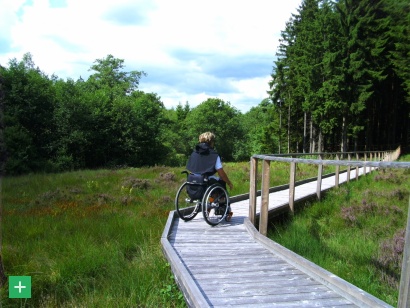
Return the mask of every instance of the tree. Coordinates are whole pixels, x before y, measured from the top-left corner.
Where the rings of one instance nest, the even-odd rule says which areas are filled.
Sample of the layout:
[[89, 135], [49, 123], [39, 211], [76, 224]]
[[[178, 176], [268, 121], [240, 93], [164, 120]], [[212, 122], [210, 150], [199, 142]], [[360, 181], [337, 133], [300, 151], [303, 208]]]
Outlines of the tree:
[[32, 171], [49, 170], [51, 164], [49, 159], [53, 154], [53, 147], [55, 126], [52, 117], [55, 105], [55, 95], [52, 82], [46, 75], [41, 72], [39, 68], [35, 68], [34, 63], [30, 54], [25, 54], [22, 61], [18, 62], [15, 58], [9, 62], [9, 69], [2, 69], [4, 81], [3, 85], [4, 95], [4, 120], [5, 124], [4, 135], [6, 142], [8, 156], [8, 160], [6, 166], [6, 172], [15, 173], [20, 173]]
[[54, 84], [56, 95], [56, 104], [54, 114], [54, 120], [56, 127], [56, 137], [53, 146], [55, 148], [54, 169], [57, 171], [77, 169], [86, 167], [88, 149], [93, 148], [91, 141], [91, 137], [95, 132], [90, 124], [92, 123], [92, 113], [91, 106], [84, 101], [83, 88], [83, 81], [74, 82], [71, 78], [66, 81], [60, 79], [55, 79]]
[[185, 166], [187, 157], [191, 152], [192, 150], [185, 120], [191, 110], [188, 102], [183, 106], [180, 102], [176, 108], [172, 108], [168, 110], [164, 109], [164, 116], [161, 136], [163, 151], [168, 152], [163, 163], [169, 166]]
[[[291, 140], [297, 143], [299, 124], [295, 117], [300, 109], [301, 104], [296, 103], [303, 101], [304, 90], [302, 84], [303, 78], [298, 78], [299, 71], [298, 67], [299, 65], [296, 54], [296, 33], [297, 25], [299, 21], [298, 16], [292, 16], [292, 19], [286, 23], [286, 29], [281, 32], [281, 36], [279, 48], [277, 54], [278, 59], [275, 62], [272, 75], [272, 79], [269, 83], [270, 90], [268, 91], [271, 100], [276, 107], [274, 112], [279, 113], [278, 146], [278, 151], [283, 153], [284, 144], [287, 144], [287, 151], [291, 152]], [[269, 134], [273, 133], [272, 129], [266, 130], [264, 140], [269, 141]]]
[[[0, 65], [0, 192], [1, 194], [3, 177], [5, 172], [6, 153], [5, 149], [4, 130], [4, 123], [3, 119], [4, 109], [4, 96], [3, 87], [4, 79], [2, 76], [2, 71], [3, 69]], [[7, 279], [5, 274], [2, 256], [2, 218], [3, 220], [2, 213], [3, 213], [2, 198], [0, 198], [0, 289], [4, 285]]]
[[[141, 76], [145, 75], [145, 72], [135, 71], [128, 72], [124, 71], [124, 60], [114, 58], [111, 54], [105, 58], [96, 60], [90, 70], [95, 71], [82, 86], [83, 95], [83, 99], [86, 105], [90, 108], [91, 112], [89, 124], [94, 133], [89, 136], [89, 142], [93, 145], [86, 154], [86, 165], [89, 167], [94, 167], [110, 165], [140, 164], [141, 162], [136, 156], [135, 151], [139, 151], [139, 147], [135, 143], [138, 139], [138, 134], [137, 129], [141, 129], [142, 120], [136, 120], [138, 114], [135, 105], [137, 99], [141, 97], [141, 93], [137, 89], [139, 82]], [[138, 112], [142, 112], [141, 108]]]
[[280, 153], [280, 142], [279, 144], [280, 136], [280, 128], [278, 114], [276, 109], [276, 105], [271, 102], [270, 99], [264, 99], [259, 105], [250, 109], [246, 114], [242, 116], [243, 127], [246, 134], [247, 153], [245, 153], [241, 159], [248, 158], [254, 154], [265, 153]]
[[[287, 110], [287, 117], [282, 117], [284, 121], [279, 121], [279, 131], [287, 127], [288, 150], [294, 151], [299, 148], [298, 144], [302, 143], [305, 152], [307, 136], [310, 135], [310, 152], [317, 147], [319, 151], [335, 149], [337, 142], [344, 152], [353, 147], [357, 150], [362, 149], [374, 149], [375, 143], [379, 146], [382, 140], [392, 147], [400, 144], [407, 144], [410, 133], [409, 118], [409, 94], [405, 92], [409, 58], [403, 55], [408, 54], [409, 28], [408, 18], [410, 7], [406, 1], [376, 0], [370, 2], [354, 0], [331, 1], [327, 0], [304, 0], [298, 11], [286, 25], [286, 29], [282, 33], [271, 81], [269, 94], [274, 105], [280, 102], [277, 112], [284, 116]], [[310, 122], [310, 131], [306, 128]], [[283, 142], [279, 134], [281, 147]]]
[[133, 103], [133, 111], [135, 115], [135, 122], [130, 124], [134, 127], [132, 136], [135, 147], [135, 154], [136, 160], [135, 162], [137, 166], [152, 166], [161, 162], [162, 162], [168, 153], [163, 148], [161, 142], [161, 133], [163, 128], [164, 110], [164, 106], [158, 95], [154, 93], [134, 92], [132, 96], [135, 100]]
[[222, 159], [229, 161], [233, 160], [235, 148], [243, 146], [244, 134], [239, 119], [240, 112], [235, 108], [231, 106], [229, 102], [227, 103], [220, 99], [216, 98], [209, 98], [196, 107], [192, 109], [186, 118], [186, 125], [190, 138], [191, 150], [198, 141], [198, 137], [202, 132], [211, 131], [216, 135], [216, 148]]
[[146, 76], [146, 73], [142, 71], [133, 71], [127, 72], [123, 71], [124, 67], [124, 60], [115, 58], [111, 54], [102, 59], [98, 59], [94, 62], [95, 64], [91, 66], [90, 71], [94, 71], [96, 72], [89, 77], [88, 82], [96, 89], [108, 89], [108, 93], [110, 94], [111, 102], [115, 96], [129, 95], [130, 94], [138, 89], [139, 81], [142, 76]]

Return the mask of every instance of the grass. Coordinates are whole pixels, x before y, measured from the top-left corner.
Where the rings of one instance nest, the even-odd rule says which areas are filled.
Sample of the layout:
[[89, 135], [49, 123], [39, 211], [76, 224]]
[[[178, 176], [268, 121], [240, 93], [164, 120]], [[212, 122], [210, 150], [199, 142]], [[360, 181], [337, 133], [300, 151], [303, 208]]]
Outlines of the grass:
[[[321, 202], [308, 203], [292, 217], [288, 216], [272, 223], [268, 233], [268, 237], [364, 290], [392, 305], [397, 305], [402, 256], [410, 193], [409, 169], [389, 169], [378, 171], [344, 185], [327, 193]], [[402, 161], [409, 161], [410, 157], [405, 157]]]
[[[88, 170], [55, 174], [33, 174], [17, 177], [5, 177], [2, 182], [2, 257], [7, 276], [32, 276], [32, 299], [8, 299], [8, 283], [0, 291], [2, 307], [185, 307], [185, 303], [161, 250], [160, 239], [170, 210], [174, 209], [175, 192], [184, 180], [183, 168], [153, 167], [149, 168], [132, 168], [113, 170]], [[243, 163], [227, 163], [223, 165], [235, 188], [229, 194], [233, 196], [249, 192], [249, 162]], [[271, 186], [287, 184], [289, 179], [289, 164], [271, 162]], [[297, 180], [317, 176], [317, 166], [297, 166]], [[259, 164], [258, 178], [261, 185], [261, 164]]]
[[18, 299], [9, 299], [7, 286], [2, 289], [1, 299], [3, 307], [25, 306], [30, 307], [66, 307], [70, 306], [89, 307], [113, 306], [120, 307], [140, 306], [149, 307], [184, 307], [185, 303], [174, 282], [170, 277], [170, 270], [163, 256], [160, 245], [160, 239], [169, 211], [173, 209], [173, 198], [179, 183], [176, 169], [156, 167], [154, 168], [87, 171], [42, 175], [42, 174], [5, 178], [2, 183], [3, 221], [2, 227], [3, 237], [3, 257], [6, 274], [16, 276], [32, 275], [32, 298], [28, 300]]
[[[175, 283], [168, 264], [162, 253], [160, 239], [170, 210], [174, 209], [175, 192], [184, 180], [183, 168], [154, 167], [111, 170], [89, 170], [56, 174], [34, 174], [17, 177], [5, 177], [2, 182], [2, 203], [3, 207], [2, 226], [2, 257], [7, 276], [32, 276], [32, 299], [8, 299], [8, 283], [0, 291], [2, 307], [98, 307], [105, 306], [128, 307], [132, 306], [151, 307], [185, 307], [185, 302]], [[245, 193], [249, 190], [249, 163], [233, 164], [226, 163], [225, 168], [235, 186], [230, 195]]]

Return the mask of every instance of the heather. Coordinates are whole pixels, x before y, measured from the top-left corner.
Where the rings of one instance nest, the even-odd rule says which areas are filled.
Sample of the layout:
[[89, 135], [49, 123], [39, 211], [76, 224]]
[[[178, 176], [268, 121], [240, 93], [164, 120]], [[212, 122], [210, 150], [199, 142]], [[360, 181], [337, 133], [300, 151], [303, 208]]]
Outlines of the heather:
[[3, 237], [3, 259], [7, 276], [32, 276], [32, 298], [28, 300], [22, 299], [8, 299], [8, 287], [1, 289], [2, 307], [9, 307], [137, 307], [184, 307], [185, 303], [170, 273], [170, 269], [162, 253], [160, 246], [160, 239], [169, 211], [173, 209], [174, 194], [180, 182], [179, 170], [165, 167], [151, 167], [153, 168], [83, 171], [54, 174], [35, 174], [18, 177], [4, 178], [2, 191], [3, 213], [2, 231]]
[[[174, 209], [174, 198], [178, 188], [184, 180], [183, 168], [176, 168], [158, 166], [146, 168], [131, 168], [88, 170], [50, 174], [30, 174], [22, 176], [3, 178], [2, 185], [2, 252], [6, 276], [32, 276], [32, 296], [31, 300], [8, 299], [8, 287], [0, 288], [2, 307], [131, 307], [185, 307], [185, 303], [175, 282], [169, 266], [161, 251], [160, 238], [170, 211]], [[386, 210], [375, 202], [376, 197], [401, 201], [388, 209], [400, 224], [407, 212], [400, 203], [408, 197], [408, 188], [402, 186], [406, 174], [398, 176], [388, 170], [373, 175], [352, 184], [361, 184], [365, 196], [356, 200], [348, 214], [355, 219], [343, 218], [342, 211], [338, 213], [340, 226], [363, 226], [363, 215], [373, 215]], [[390, 269], [396, 269], [395, 256], [388, 253], [401, 243], [399, 229], [389, 235], [397, 241], [391, 242], [387, 236], [379, 243], [381, 256], [374, 255], [373, 263], [387, 269], [382, 284], [390, 284]], [[236, 188], [229, 193], [233, 196], [249, 192], [249, 163], [224, 163], [225, 168]], [[271, 164], [272, 170], [270, 184], [274, 186], [289, 183], [289, 164], [276, 162]], [[317, 173], [317, 166], [298, 164], [297, 180], [314, 177]], [[344, 184], [335, 192], [344, 199], [355, 199], [356, 192]], [[299, 211], [295, 217], [303, 216], [305, 212], [315, 217], [321, 216], [306, 206], [306, 211]], [[310, 232], [321, 233], [313, 224], [323, 224], [318, 219], [311, 220]], [[382, 186], [380, 190], [370, 190], [370, 183]], [[395, 187], [388, 192], [383, 190], [387, 182]], [[366, 199], [366, 211], [358, 209]], [[261, 164], [259, 164], [258, 180], [261, 185]], [[331, 167], [325, 167], [325, 173], [333, 171]]]
[[[410, 192], [409, 169], [381, 169], [342, 186], [327, 193], [320, 202], [309, 202], [293, 216], [288, 215], [272, 222], [268, 237], [364, 290], [392, 305], [397, 306], [398, 293], [404, 245], [404, 237], [407, 219]], [[408, 156], [401, 161], [409, 161]]]
[[[2, 307], [185, 307], [185, 303], [161, 249], [160, 240], [169, 212], [174, 209], [174, 199], [178, 188], [185, 179], [181, 168], [156, 166], [147, 168], [131, 168], [88, 170], [50, 174], [34, 174], [2, 178], [2, 254], [6, 276], [32, 276], [32, 299], [8, 299], [8, 284], [0, 290]], [[226, 163], [225, 168], [235, 186], [232, 195], [246, 193], [249, 189], [249, 163]], [[273, 175], [271, 180], [277, 183], [281, 177]]]

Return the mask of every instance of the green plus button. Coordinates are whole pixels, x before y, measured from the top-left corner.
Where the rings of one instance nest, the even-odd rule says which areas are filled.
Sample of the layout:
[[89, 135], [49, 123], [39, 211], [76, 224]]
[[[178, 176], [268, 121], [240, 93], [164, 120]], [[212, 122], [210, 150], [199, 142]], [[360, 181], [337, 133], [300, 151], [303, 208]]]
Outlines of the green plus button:
[[9, 276], [9, 298], [31, 298], [31, 276]]

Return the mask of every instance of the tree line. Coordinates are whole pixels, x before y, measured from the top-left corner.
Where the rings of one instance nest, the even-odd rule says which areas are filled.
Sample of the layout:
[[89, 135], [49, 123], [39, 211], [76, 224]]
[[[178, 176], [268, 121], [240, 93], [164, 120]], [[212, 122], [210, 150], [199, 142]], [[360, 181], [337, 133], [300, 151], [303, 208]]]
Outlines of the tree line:
[[77, 169], [128, 166], [136, 167], [158, 165], [183, 166], [197, 141], [198, 134], [212, 130], [217, 136], [216, 146], [224, 161], [243, 161], [256, 154], [327, 151], [380, 150], [401, 145], [405, 149], [409, 139], [409, 79], [409, 4], [407, 0], [361, 1], [355, 0], [333, 1], [304, 0], [298, 10], [290, 19], [282, 33], [272, 72], [272, 78], [267, 87], [266, 99], [243, 114], [230, 103], [217, 98], [210, 98], [193, 108], [187, 102], [170, 109], [165, 108], [158, 93], [146, 93], [138, 89], [139, 81], [147, 74], [142, 71], [127, 71], [123, 60], [110, 55], [94, 61], [90, 68], [91, 74], [87, 79], [62, 79], [55, 75], [47, 76], [36, 66], [30, 53], [25, 54], [21, 60], [11, 59], [6, 67], [0, 66], [0, 102], [1, 114], [0, 157], [7, 174], [21, 174], [31, 172], [57, 172]]
[[410, 143], [409, 124], [410, 80], [410, 2], [406, 0], [342, 0], [338, 1], [320, 0], [303, 0], [297, 14], [293, 15], [282, 32], [269, 91], [272, 104], [276, 106], [276, 116], [282, 117], [279, 127], [275, 121], [270, 126], [270, 131], [284, 141], [283, 145], [284, 151], [295, 152], [366, 150], [382, 149], [388, 146], [401, 145], [405, 148]]

